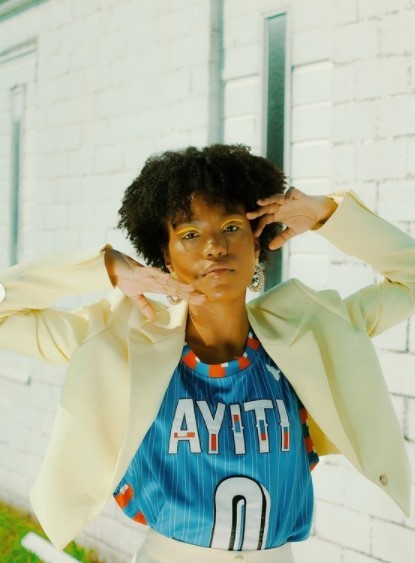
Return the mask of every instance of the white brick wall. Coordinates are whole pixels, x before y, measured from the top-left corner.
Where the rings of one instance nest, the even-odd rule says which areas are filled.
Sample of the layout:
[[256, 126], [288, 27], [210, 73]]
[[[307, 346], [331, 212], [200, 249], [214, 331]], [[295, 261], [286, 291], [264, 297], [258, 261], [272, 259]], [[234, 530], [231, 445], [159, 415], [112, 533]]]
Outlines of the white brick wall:
[[[196, 0], [179, 4], [162, 0], [52, 0], [0, 23], [0, 53], [33, 38], [35, 53], [0, 64], [0, 169], [8, 170], [10, 158], [9, 90], [14, 84], [26, 83], [25, 133], [23, 151], [22, 259], [109, 240], [125, 244], [113, 229], [122, 192], [152, 152], [191, 144], [204, 145], [215, 135], [219, 93], [214, 78], [218, 59], [209, 25], [215, 0]], [[264, 122], [263, 30], [265, 16], [288, 10], [289, 23], [290, 83], [287, 171], [292, 184], [313, 194], [353, 188], [370, 207], [415, 236], [415, 71], [415, 5], [407, 0], [243, 0], [224, 0], [224, 141], [249, 143], [258, 154], [263, 150]], [[408, 553], [415, 551], [415, 518], [406, 518], [378, 489], [359, 476], [347, 461], [331, 456], [313, 472], [317, 503], [312, 539], [295, 547], [299, 561], [330, 563], [408, 562]], [[0, 372], [0, 496], [27, 507], [29, 486], [44, 454], [65, 371], [2, 352]], [[376, 279], [371, 268], [347, 257], [312, 232], [292, 241], [285, 251], [286, 272], [317, 288], [336, 287], [343, 296]], [[415, 470], [415, 317], [374, 339]], [[79, 538], [83, 543], [97, 547], [108, 562], [127, 561], [142, 539], [140, 528], [126, 519], [112, 502]], [[5, 243], [0, 250], [0, 268], [8, 265], [9, 209], [9, 177], [0, 175], [0, 237]], [[23, 375], [19, 383], [12, 373]], [[76, 298], [66, 306], [79, 304]]]

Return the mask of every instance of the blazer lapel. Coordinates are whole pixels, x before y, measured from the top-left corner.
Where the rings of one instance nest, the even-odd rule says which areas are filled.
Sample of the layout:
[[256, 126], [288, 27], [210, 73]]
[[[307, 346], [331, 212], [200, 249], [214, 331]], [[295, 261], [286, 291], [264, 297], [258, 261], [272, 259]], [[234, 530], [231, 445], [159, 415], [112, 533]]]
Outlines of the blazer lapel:
[[137, 309], [133, 309], [129, 319], [128, 348], [130, 371], [129, 411], [126, 436], [115, 468], [113, 486], [117, 485], [127, 468], [139, 445], [157, 414], [173, 373], [180, 359], [185, 337], [185, 330], [187, 315], [187, 302], [173, 308], [159, 310], [155, 321], [144, 320]]
[[291, 384], [311, 416], [335, 446], [359, 468], [361, 467], [355, 451], [346, 433], [339, 417], [330, 387], [329, 381], [316, 339], [311, 330], [303, 330], [301, 324], [294, 325], [266, 311], [258, 311], [248, 309], [248, 314], [251, 326], [268, 354], [280, 368]]

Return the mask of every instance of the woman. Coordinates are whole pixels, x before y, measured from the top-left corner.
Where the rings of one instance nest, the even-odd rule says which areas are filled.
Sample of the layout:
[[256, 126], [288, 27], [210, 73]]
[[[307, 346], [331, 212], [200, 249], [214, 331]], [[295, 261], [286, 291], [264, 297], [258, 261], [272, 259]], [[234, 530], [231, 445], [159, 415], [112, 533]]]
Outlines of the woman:
[[[201, 150], [191, 148], [150, 158], [123, 198], [120, 225], [149, 264], [148, 268], [110, 248], [72, 253], [4, 272], [0, 279], [5, 288], [0, 343], [55, 361], [71, 361], [48, 454], [30, 499], [54, 545], [63, 546], [99, 512], [112, 491], [127, 515], [152, 528], [135, 560], [139, 562], [174, 561], [292, 561], [291, 543], [308, 537], [314, 504], [310, 472], [320, 455], [341, 451], [361, 472], [387, 492], [408, 513], [410, 478], [403, 442], [370, 338], [415, 312], [415, 241], [368, 210], [352, 192], [335, 196], [308, 196], [292, 187], [284, 196], [284, 176], [268, 160], [251, 155], [245, 146], [214, 145]], [[350, 254], [361, 257], [388, 276], [382, 283], [369, 286], [344, 300], [335, 292], [315, 292], [297, 280], [289, 280], [245, 306], [246, 289], [262, 285], [258, 261], [266, 259], [266, 248], [279, 249], [285, 241], [312, 228]], [[53, 299], [82, 286], [84, 292], [103, 284], [103, 260], [112, 284], [118, 288], [109, 298], [70, 314], [47, 309]], [[145, 292], [167, 294], [172, 304], [169, 309], [144, 297]], [[21, 341], [12, 343], [11, 332], [20, 327]], [[32, 292], [35, 285], [44, 296], [37, 304]], [[17, 294], [25, 305], [13, 310]]]

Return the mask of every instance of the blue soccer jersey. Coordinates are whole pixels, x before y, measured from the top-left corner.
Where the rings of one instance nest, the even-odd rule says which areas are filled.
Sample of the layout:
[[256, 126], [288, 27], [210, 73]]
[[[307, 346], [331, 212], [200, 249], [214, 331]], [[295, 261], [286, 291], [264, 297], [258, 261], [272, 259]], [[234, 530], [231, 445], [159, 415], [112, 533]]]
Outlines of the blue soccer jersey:
[[299, 541], [307, 538], [311, 527], [313, 508], [313, 490], [310, 472], [318, 460], [309, 437], [305, 410], [288, 381], [251, 332], [244, 355], [225, 364], [211, 365], [202, 363], [188, 347], [184, 347], [181, 360], [172, 377], [157, 416], [114, 493], [115, 498], [128, 517], [148, 525], [161, 534], [194, 545], [232, 550], [256, 550], [276, 547], [290, 541]]

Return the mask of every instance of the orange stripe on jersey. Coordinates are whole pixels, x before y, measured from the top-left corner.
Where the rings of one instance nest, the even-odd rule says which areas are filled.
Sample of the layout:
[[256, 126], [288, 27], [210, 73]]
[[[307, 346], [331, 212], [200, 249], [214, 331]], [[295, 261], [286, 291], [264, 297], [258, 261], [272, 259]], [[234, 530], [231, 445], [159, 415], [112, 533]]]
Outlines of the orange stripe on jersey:
[[248, 357], [243, 356], [239, 358], [238, 357], [238, 362], [240, 369], [244, 369], [250, 365], [251, 363], [251, 362]]
[[306, 448], [307, 453], [309, 453], [313, 451], [313, 443], [310, 436], [304, 438], [304, 441]]
[[132, 486], [128, 484], [129, 485], [124, 485], [118, 494], [114, 497], [118, 505], [123, 509], [127, 506], [132, 499], [134, 495], [134, 492]]
[[144, 525], [147, 525], [147, 521], [143, 513], [141, 512], [139, 512], [133, 516], [132, 519], [137, 522]]
[[213, 434], [211, 437], [211, 449], [214, 451], [218, 450], [217, 449], [217, 435]]
[[247, 346], [248, 346], [252, 349], [256, 350], [259, 348], [260, 344], [259, 340], [255, 339], [251, 337], [248, 337], [247, 342]]
[[300, 411], [299, 409], [301, 423], [303, 424], [307, 421], [308, 415], [307, 410], [303, 407], [304, 408], [300, 408]]
[[224, 377], [226, 374], [226, 368], [220, 364], [215, 364], [217, 365], [210, 365], [209, 370], [209, 377], [215, 378], [218, 377]]
[[182, 358], [182, 360], [186, 365], [192, 369], [194, 369], [196, 366], [198, 362], [197, 363], [197, 358], [193, 351], [189, 350]]
[[285, 450], [288, 449], [289, 445], [289, 436], [288, 432], [284, 432], [283, 435], [283, 447]]

